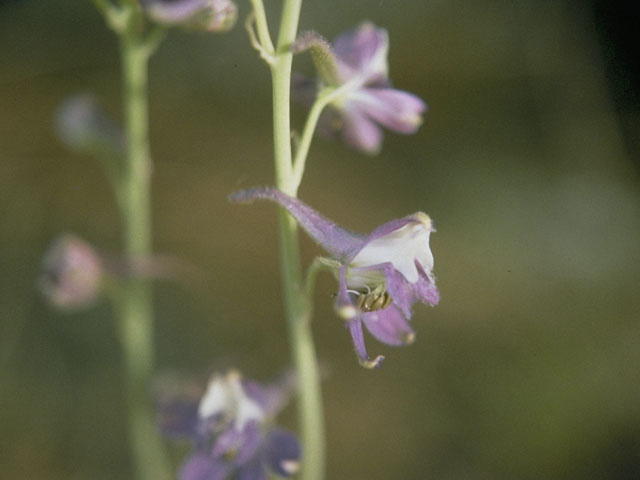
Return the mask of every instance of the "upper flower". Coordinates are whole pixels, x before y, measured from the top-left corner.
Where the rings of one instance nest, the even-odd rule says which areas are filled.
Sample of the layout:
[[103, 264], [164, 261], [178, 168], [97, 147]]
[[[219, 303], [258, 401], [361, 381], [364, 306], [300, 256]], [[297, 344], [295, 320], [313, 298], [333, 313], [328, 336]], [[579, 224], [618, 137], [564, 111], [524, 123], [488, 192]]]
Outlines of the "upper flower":
[[216, 32], [223, 32], [232, 28], [237, 18], [237, 5], [231, 0], [142, 0], [142, 5], [149, 17], [157, 23], [168, 25], [181, 25], [189, 29]]
[[[422, 115], [426, 109], [426, 104], [415, 95], [392, 88], [388, 75], [388, 56], [389, 42], [386, 30], [377, 28], [371, 23], [365, 22], [354, 30], [344, 33], [336, 38], [331, 48], [318, 34], [312, 32], [302, 35], [294, 45], [294, 51], [311, 50], [320, 78], [320, 87], [343, 88], [343, 93], [330, 103], [331, 108], [323, 113], [320, 128], [325, 131], [341, 131], [344, 141], [354, 148], [370, 153], [378, 152], [382, 142], [382, 126], [399, 133], [407, 134], [414, 133], [422, 122]], [[295, 92], [301, 97], [307, 97], [311, 82], [299, 81], [294, 84]]]
[[247, 480], [266, 480], [269, 472], [285, 477], [290, 477], [298, 470], [301, 451], [297, 438], [290, 432], [270, 425], [274, 417], [285, 405], [289, 395], [290, 382], [282, 382], [265, 386], [242, 378], [238, 372], [233, 371], [223, 375], [213, 375], [201, 399], [195, 396], [193, 389], [161, 395], [159, 399], [160, 423], [164, 432], [170, 436], [190, 438], [194, 443], [196, 449], [181, 468], [179, 475], [180, 480], [223, 480], [234, 476]]
[[340, 286], [335, 301], [336, 312], [347, 322], [361, 365], [371, 368], [379, 366], [384, 357], [379, 355], [373, 360], [368, 356], [363, 339], [362, 324], [381, 342], [390, 345], [405, 345], [413, 341], [414, 333], [407, 321], [411, 316], [412, 305], [417, 302], [433, 305], [439, 302], [439, 294], [432, 271], [434, 262], [429, 244], [430, 234], [434, 231], [431, 219], [425, 214], [420, 212], [385, 223], [368, 235], [359, 235], [342, 228], [326, 218], [301, 201], [272, 188], [260, 188], [236, 192], [231, 198], [232, 201], [245, 202], [257, 199], [264, 199], [276, 202], [288, 210], [306, 232], [331, 255], [332, 259], [324, 262], [335, 272]]

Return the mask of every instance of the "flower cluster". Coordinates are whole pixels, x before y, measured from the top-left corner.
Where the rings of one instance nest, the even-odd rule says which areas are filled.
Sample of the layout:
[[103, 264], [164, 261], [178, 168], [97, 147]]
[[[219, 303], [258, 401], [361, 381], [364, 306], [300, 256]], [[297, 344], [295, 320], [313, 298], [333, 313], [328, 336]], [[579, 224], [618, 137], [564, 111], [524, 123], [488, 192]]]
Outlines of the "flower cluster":
[[408, 322], [411, 316], [413, 304], [417, 302], [434, 305], [439, 302], [439, 294], [432, 271], [434, 260], [429, 244], [430, 235], [434, 230], [431, 218], [421, 212], [385, 223], [368, 235], [359, 235], [342, 228], [326, 218], [301, 201], [272, 188], [259, 188], [236, 192], [230, 199], [236, 202], [250, 202], [257, 199], [274, 201], [286, 209], [309, 235], [332, 256], [331, 260], [324, 263], [334, 271], [338, 279], [338, 291], [335, 302], [336, 311], [345, 320], [351, 335], [360, 363], [369, 368], [378, 367], [384, 358], [380, 354], [372, 360], [367, 353], [364, 342], [362, 327], [363, 322], [370, 333], [382, 343], [395, 346], [406, 345], [414, 340], [414, 332]]
[[201, 398], [193, 388], [170, 394], [159, 395], [158, 401], [160, 426], [163, 432], [169, 437], [188, 439], [194, 444], [194, 450], [181, 467], [179, 474], [180, 480], [223, 480], [233, 477], [245, 480], [267, 480], [269, 473], [288, 478], [297, 472], [301, 456], [301, 448], [295, 435], [286, 430], [272, 425], [273, 418], [286, 405], [291, 389], [291, 380], [287, 378], [273, 384], [263, 385], [242, 378], [238, 372], [232, 371], [224, 375], [214, 375]]
[[341, 93], [330, 103], [330, 108], [323, 113], [319, 126], [320, 131], [325, 133], [340, 132], [345, 142], [353, 148], [372, 154], [378, 152], [382, 143], [381, 125], [397, 133], [408, 134], [414, 133], [422, 123], [422, 115], [426, 109], [426, 104], [415, 95], [393, 88], [388, 75], [388, 54], [389, 42], [386, 30], [377, 28], [372, 23], [366, 22], [355, 29], [338, 36], [331, 46], [315, 32], [304, 33], [293, 46], [295, 52], [311, 50], [319, 76], [318, 82], [314, 82], [300, 77], [294, 82], [294, 93], [307, 104], [315, 89], [321, 91], [326, 88], [340, 89]]

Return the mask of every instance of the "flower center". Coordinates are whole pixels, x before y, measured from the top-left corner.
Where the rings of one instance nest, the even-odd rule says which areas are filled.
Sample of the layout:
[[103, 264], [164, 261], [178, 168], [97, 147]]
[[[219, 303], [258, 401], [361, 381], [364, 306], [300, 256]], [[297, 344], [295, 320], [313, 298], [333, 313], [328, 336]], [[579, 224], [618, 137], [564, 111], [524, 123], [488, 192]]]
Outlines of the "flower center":
[[391, 304], [392, 298], [386, 290], [379, 288], [372, 290], [368, 290], [365, 292], [355, 291], [354, 293], [358, 295], [355, 301], [355, 306], [363, 312], [372, 312], [385, 309]]

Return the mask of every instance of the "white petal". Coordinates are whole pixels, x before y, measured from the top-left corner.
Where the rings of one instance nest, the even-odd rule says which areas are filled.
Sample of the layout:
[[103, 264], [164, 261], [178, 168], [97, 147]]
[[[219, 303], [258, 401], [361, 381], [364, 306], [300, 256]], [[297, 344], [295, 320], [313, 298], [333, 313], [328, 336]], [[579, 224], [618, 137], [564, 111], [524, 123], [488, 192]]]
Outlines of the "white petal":
[[261, 423], [264, 418], [264, 410], [259, 404], [245, 394], [244, 390], [240, 381], [239, 377], [232, 387], [234, 392], [236, 408], [235, 415], [235, 425], [238, 430], [242, 430], [247, 423], [253, 420]]
[[210, 381], [206, 391], [200, 402], [198, 410], [199, 417], [203, 419], [222, 413], [232, 413], [234, 409], [234, 404], [233, 393], [230, 389], [226, 378], [216, 375]]
[[206, 391], [200, 403], [198, 411], [199, 417], [205, 419], [220, 414], [226, 415], [229, 419], [233, 420], [237, 429], [242, 430], [247, 423], [253, 420], [262, 422], [264, 416], [264, 412], [261, 406], [247, 395], [242, 386], [241, 377], [238, 372], [232, 371], [223, 377], [218, 375], [214, 376], [210, 382]]
[[431, 231], [431, 221], [428, 216], [420, 213], [416, 222], [412, 222], [386, 235], [372, 241], [363, 248], [352, 261], [351, 266], [356, 267], [365, 267], [387, 262], [391, 262], [396, 270], [400, 272], [409, 282], [414, 283], [420, 278], [415, 264], [415, 260], [419, 261], [428, 273], [433, 269], [433, 257], [429, 245], [429, 239]]

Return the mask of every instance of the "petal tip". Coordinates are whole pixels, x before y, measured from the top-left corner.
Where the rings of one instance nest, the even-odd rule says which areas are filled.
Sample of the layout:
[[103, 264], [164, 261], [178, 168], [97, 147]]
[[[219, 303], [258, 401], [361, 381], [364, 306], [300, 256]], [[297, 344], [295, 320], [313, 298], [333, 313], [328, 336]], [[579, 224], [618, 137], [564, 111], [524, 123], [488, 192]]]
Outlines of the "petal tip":
[[380, 367], [385, 358], [383, 355], [377, 355], [374, 360], [366, 359], [359, 359], [359, 362], [362, 367], [369, 369], [375, 369]]
[[288, 475], [292, 475], [298, 472], [300, 468], [300, 462], [296, 460], [292, 460], [290, 459], [288, 460], [283, 460], [280, 464], [281, 469]]

